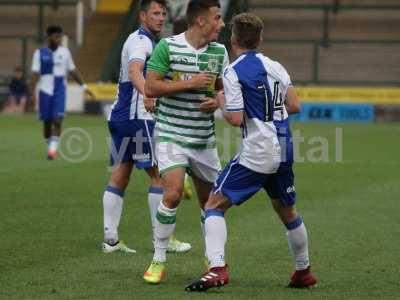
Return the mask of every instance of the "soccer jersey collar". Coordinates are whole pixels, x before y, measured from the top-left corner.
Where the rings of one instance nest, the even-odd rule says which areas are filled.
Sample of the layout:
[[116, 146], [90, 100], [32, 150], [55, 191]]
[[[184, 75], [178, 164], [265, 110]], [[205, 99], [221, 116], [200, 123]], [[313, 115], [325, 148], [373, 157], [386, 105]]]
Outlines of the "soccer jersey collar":
[[185, 34], [185, 32], [184, 32], [180, 34], [181, 38], [187, 46], [190, 49], [196, 53], [202, 53], [206, 51], [207, 51], [207, 50], [209, 46], [209, 44], [208, 44], [203, 47], [199, 49], [194, 48], [187, 40]]
[[141, 26], [139, 29], [139, 34], [146, 36], [152, 41], [156, 40], [155, 39], [155, 37], [143, 27]]

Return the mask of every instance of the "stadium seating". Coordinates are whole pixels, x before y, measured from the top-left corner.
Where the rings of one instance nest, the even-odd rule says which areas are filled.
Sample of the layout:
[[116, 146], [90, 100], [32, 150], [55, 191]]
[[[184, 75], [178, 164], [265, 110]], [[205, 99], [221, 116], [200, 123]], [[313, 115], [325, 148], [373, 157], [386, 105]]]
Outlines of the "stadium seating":
[[[22, 64], [22, 41], [17, 39], [19, 37], [28, 36], [27, 49], [27, 54], [26, 59], [29, 67], [33, 52], [40, 44], [37, 43], [38, 31], [38, 7], [35, 5], [8, 5], [0, 5], [0, 76], [10, 76], [14, 67]], [[69, 47], [74, 54], [77, 50], [76, 39], [76, 7], [70, 5], [64, 6], [55, 9], [50, 6], [44, 6], [44, 15], [43, 26], [44, 30], [48, 25], [57, 24], [62, 26], [69, 39]], [[84, 14], [86, 23], [90, 16], [90, 0], [84, 0]], [[4, 36], [13, 37], [12, 39], [5, 39]]]
[[[323, 24], [324, 13], [322, 9], [300, 9], [294, 6], [305, 5], [332, 5], [333, 1], [315, 0], [307, 0], [293, 1], [289, 0], [279, 1], [270, 0], [266, 1], [252, 0], [249, 4], [249, 10], [257, 13], [265, 22], [264, 42], [263, 49], [267, 55], [280, 61], [287, 66], [297, 82], [309, 83], [315, 79], [313, 60], [318, 58], [318, 80], [323, 83], [365, 83], [371, 80], [372, 76], [377, 83], [394, 83], [399, 81], [400, 75], [400, 21], [398, 17], [400, 10], [370, 9], [339, 9], [337, 13], [330, 12], [329, 21], [329, 40], [333, 42], [319, 47], [316, 54], [312, 41], [322, 41], [324, 36]], [[340, 5], [378, 5], [382, 7], [398, 4], [398, 1], [379, 1], [367, 0], [363, 1], [343, 0]], [[280, 8], [282, 6], [290, 7], [284, 9]], [[279, 42], [283, 40], [293, 42]], [[389, 41], [398, 41], [393, 44]], [[375, 70], [382, 70], [380, 73]]]

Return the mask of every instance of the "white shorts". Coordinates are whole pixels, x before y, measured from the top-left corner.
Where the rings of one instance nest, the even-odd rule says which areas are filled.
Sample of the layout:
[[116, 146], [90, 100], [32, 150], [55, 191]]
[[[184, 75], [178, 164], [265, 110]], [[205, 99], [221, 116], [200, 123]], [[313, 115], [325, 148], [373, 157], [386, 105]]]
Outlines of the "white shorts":
[[156, 156], [160, 173], [162, 174], [169, 170], [180, 167], [185, 168], [189, 168], [194, 176], [204, 181], [212, 183], [216, 180], [221, 169], [221, 165], [216, 148], [210, 149], [204, 149], [200, 150], [184, 148], [176, 144], [168, 142], [156, 143]]

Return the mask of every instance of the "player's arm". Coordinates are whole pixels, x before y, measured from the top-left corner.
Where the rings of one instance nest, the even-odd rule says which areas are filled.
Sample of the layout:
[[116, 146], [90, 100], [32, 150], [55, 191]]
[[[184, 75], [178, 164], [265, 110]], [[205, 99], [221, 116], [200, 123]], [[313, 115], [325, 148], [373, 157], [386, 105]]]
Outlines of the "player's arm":
[[148, 97], [157, 98], [155, 97], [169, 96], [178, 93], [194, 89], [205, 89], [213, 82], [213, 76], [204, 72], [198, 74], [187, 80], [181, 80], [170, 82], [166, 82], [164, 79], [170, 68], [170, 56], [168, 43], [163, 38], [159, 43], [153, 52], [147, 66], [147, 73], [145, 83], [145, 93]]
[[244, 105], [242, 92], [240, 83], [237, 76], [235, 71], [231, 68], [227, 68], [223, 75], [223, 81], [224, 91], [218, 93], [216, 98], [223, 113], [224, 118], [233, 126], [241, 126], [243, 122], [244, 114]]
[[190, 90], [201, 89], [205, 89], [212, 83], [213, 79], [212, 75], [204, 72], [197, 74], [188, 80], [182, 80], [174, 82], [166, 82], [164, 79], [166, 74], [162, 74], [156, 71], [149, 70], [146, 77], [145, 86], [145, 94], [150, 97], [156, 97], [169, 96], [178, 93], [184, 92]]
[[68, 49], [66, 49], [67, 53], [67, 69], [69, 74], [72, 79], [80, 85], [83, 89], [85, 94], [90, 97], [90, 98], [95, 99], [95, 95], [94, 94], [88, 87], [85, 83], [80, 72], [77, 69], [74, 62], [71, 54]]
[[292, 114], [299, 113], [301, 109], [299, 99], [295, 90], [294, 87], [290, 86], [287, 90], [285, 102], [286, 109], [288, 113], [288, 114]]
[[143, 100], [144, 105], [146, 110], [149, 112], [154, 112], [155, 106], [155, 98], [150, 98], [146, 96], [144, 89], [145, 83], [145, 79], [143, 75], [143, 71], [145, 66], [145, 64], [144, 60], [140, 59], [133, 59], [129, 64], [128, 70], [128, 74], [131, 81], [134, 87], [138, 90], [140, 94], [144, 95]]
[[133, 85], [139, 92], [140, 93], [144, 95], [145, 93], [144, 91], [145, 79], [143, 75], [143, 72], [145, 64], [142, 60], [134, 60], [130, 62], [129, 67], [128, 74], [129, 72], [129, 77]]
[[90, 98], [94, 99], [95, 97], [94, 93], [90, 90], [83, 80], [82, 77], [81, 73], [76, 69], [74, 69], [69, 71], [69, 74], [73, 80], [79, 84], [83, 89], [85, 94], [89, 96]]
[[34, 103], [34, 106], [37, 101], [36, 96], [36, 86], [38, 81], [40, 77], [40, 74], [36, 72], [33, 72], [31, 75], [30, 89], [30, 93], [33, 105]]
[[[219, 103], [217, 99], [216, 98], [206, 97], [199, 107], [200, 111], [209, 113], [211, 112], [215, 112], [219, 107]], [[223, 86], [222, 79], [220, 78], [218, 78], [215, 83], [215, 85], [216, 95], [217, 95], [221, 92], [223, 92]]]
[[225, 95], [223, 91], [220, 91], [217, 95], [216, 99], [221, 110], [222, 110], [223, 116], [227, 122], [233, 126], [237, 126], [237, 127], [242, 125], [244, 116], [242, 108], [237, 111], [226, 109], [226, 100]]
[[[223, 62], [223, 64], [215, 83], [215, 87], [216, 95], [218, 95], [222, 90], [223, 92], [223, 81], [222, 79], [224, 70], [229, 66], [229, 58], [228, 53], [225, 48], [225, 50]], [[219, 103], [216, 97], [211, 98], [207, 97], [201, 104], [199, 107], [200, 111], [210, 113], [215, 112], [219, 107]]]
[[39, 50], [36, 50], [33, 55], [32, 61], [31, 72], [30, 90], [33, 104], [35, 105], [36, 101], [37, 103], [36, 96], [36, 87], [38, 80], [39, 82], [40, 74], [40, 67], [41, 69], [40, 61], [40, 57]]

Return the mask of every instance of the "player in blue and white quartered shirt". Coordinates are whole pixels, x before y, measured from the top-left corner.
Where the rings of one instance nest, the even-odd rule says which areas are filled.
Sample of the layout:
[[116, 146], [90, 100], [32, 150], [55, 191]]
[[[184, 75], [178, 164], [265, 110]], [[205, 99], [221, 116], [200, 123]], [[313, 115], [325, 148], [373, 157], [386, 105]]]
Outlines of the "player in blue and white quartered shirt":
[[257, 51], [261, 38], [263, 23], [258, 17], [252, 14], [242, 13], [233, 18], [232, 49], [238, 58], [225, 70], [223, 78], [225, 98], [221, 93], [218, 98], [225, 119], [233, 126], [241, 126], [243, 138], [239, 153], [235, 155], [218, 177], [205, 209], [206, 249], [210, 268], [210, 272], [187, 286], [187, 291], [201, 290], [226, 284], [229, 280], [226, 266], [224, 249], [227, 235], [224, 213], [233, 205], [239, 205], [248, 200], [261, 189], [264, 189], [271, 199], [274, 209], [286, 227], [288, 240], [295, 262], [295, 270], [289, 283], [289, 287], [309, 287], [316, 284], [316, 277], [311, 273], [309, 263], [307, 231], [302, 220], [296, 211], [295, 206], [296, 195], [294, 186], [293, 161], [293, 149], [288, 114], [300, 111], [299, 102], [290, 78], [284, 67], [279, 63], [270, 59]]
[[[154, 153], [153, 138], [154, 123], [152, 114], [146, 110], [145, 103], [150, 110], [154, 104], [154, 99], [145, 98], [144, 91], [146, 65], [155, 45], [157, 34], [161, 32], [166, 16], [166, 2], [162, 0], [142, 0], [140, 6], [141, 27], [130, 35], [124, 43], [121, 56], [121, 65], [117, 99], [112, 106], [108, 121], [109, 130], [112, 138], [111, 155], [110, 159], [113, 170], [108, 185], [103, 196], [104, 218], [104, 241], [101, 246], [104, 252], [120, 251], [134, 253], [134, 249], [129, 249], [118, 237], [118, 228], [122, 211], [124, 193], [128, 185], [131, 173], [135, 165], [139, 169], [144, 169], [151, 179], [148, 195], [148, 199], [151, 215], [152, 225], [156, 216], [158, 206], [163, 194], [163, 190]], [[175, 239], [171, 239], [168, 248], [172, 252], [185, 252], [191, 249], [191, 244], [181, 242]]]
[[37, 87], [39, 100], [38, 106], [39, 110], [39, 119], [44, 123], [44, 136], [48, 144], [48, 159], [52, 160], [56, 158], [59, 137], [61, 134], [62, 121], [64, 117], [65, 111], [66, 92], [67, 76], [70, 74], [75, 81], [81, 85], [84, 90], [89, 96], [94, 97], [92, 93], [84, 83], [79, 72], [77, 71], [70, 52], [68, 48], [61, 46], [62, 33], [62, 28], [58, 26], [48, 26], [47, 31], [48, 45], [39, 49], [34, 52], [32, 63], [32, 88], [33, 102], [36, 103], [36, 89]]

